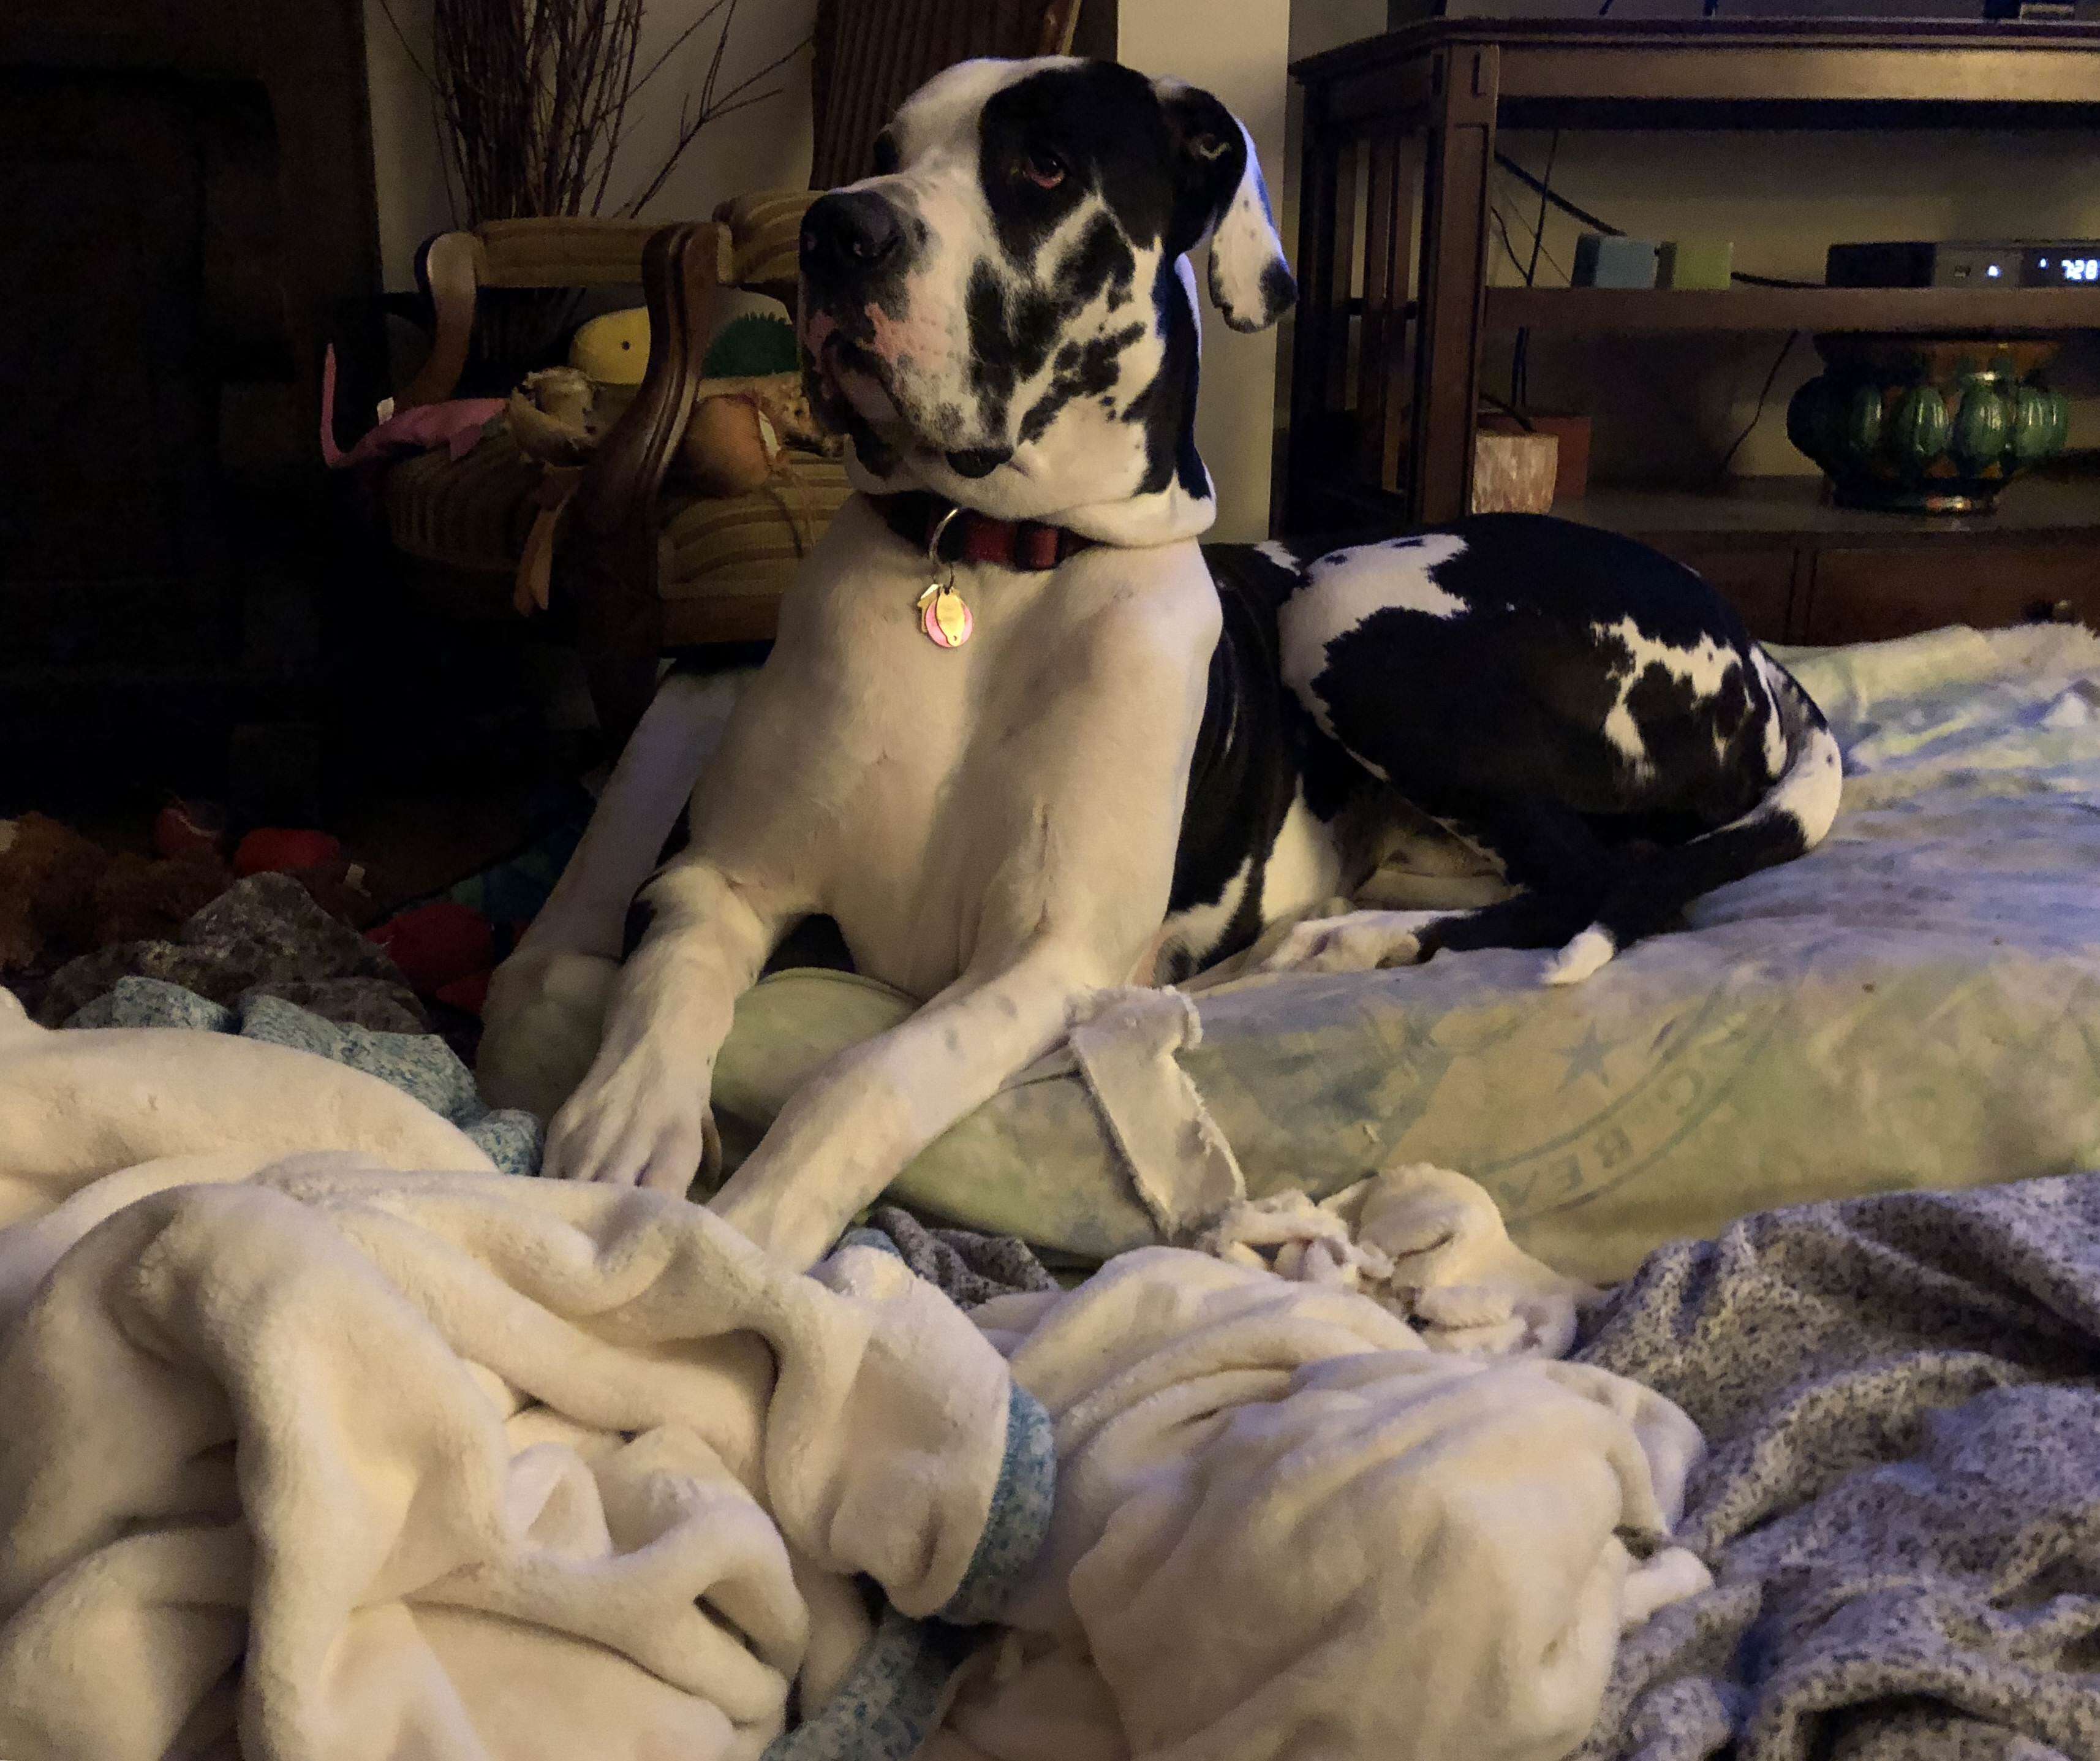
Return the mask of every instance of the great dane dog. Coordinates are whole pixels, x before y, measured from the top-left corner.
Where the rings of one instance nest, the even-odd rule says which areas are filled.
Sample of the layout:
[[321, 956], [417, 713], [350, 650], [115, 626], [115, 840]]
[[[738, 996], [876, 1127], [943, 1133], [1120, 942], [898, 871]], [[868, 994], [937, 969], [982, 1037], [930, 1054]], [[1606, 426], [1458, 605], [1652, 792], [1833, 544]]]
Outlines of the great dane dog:
[[[712, 1203], [765, 1249], [803, 1266], [925, 1145], [1061, 1039], [1075, 1005], [1101, 988], [1185, 976], [1359, 880], [1381, 823], [1405, 811], [1440, 823], [1493, 864], [1506, 897], [1466, 912], [1372, 911], [1302, 925], [1270, 958], [1276, 969], [1388, 966], [1482, 947], [1553, 948], [1547, 982], [1580, 980], [1707, 889], [1808, 850], [1835, 814], [1841, 761], [1817, 708], [1696, 574], [1621, 536], [1538, 516], [1484, 516], [1355, 544], [1200, 547], [1215, 504], [1194, 439], [1199, 333], [1191, 255], [1207, 241], [1210, 297], [1235, 329], [1273, 324], [1295, 294], [1247, 132], [1211, 95], [1108, 64], [1052, 60], [958, 65], [907, 101], [878, 142], [875, 175], [812, 205], [801, 237], [804, 367], [818, 407], [849, 437], [856, 495], [814, 548], [782, 605], [777, 645], [733, 708], [699, 782], [707, 690], [673, 677], [627, 750], [556, 898], [492, 988], [483, 1069], [496, 1096], [551, 1107], [550, 1173], [684, 1190], [704, 1155], [712, 1070], [738, 1000], [799, 920], [833, 918], [858, 969], [925, 1000], [896, 1029], [838, 1057], [802, 1088]], [[655, 867], [690, 791], [686, 845]]]

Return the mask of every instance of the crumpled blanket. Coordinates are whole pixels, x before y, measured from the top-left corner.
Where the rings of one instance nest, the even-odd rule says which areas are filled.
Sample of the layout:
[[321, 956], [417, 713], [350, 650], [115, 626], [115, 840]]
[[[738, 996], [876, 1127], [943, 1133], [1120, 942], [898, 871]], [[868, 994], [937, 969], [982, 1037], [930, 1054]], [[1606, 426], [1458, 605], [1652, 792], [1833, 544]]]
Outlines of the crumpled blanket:
[[1695, 1563], [1665, 1540], [1699, 1436], [1681, 1412], [1630, 1383], [1578, 1365], [1434, 1354], [1398, 1317], [1362, 1295], [1166, 1247], [1123, 1255], [1074, 1291], [1004, 1296], [973, 1313], [1054, 1421], [1059, 1474], [1048, 1538], [1003, 1617], [1012, 1633], [981, 1661], [928, 1761], [1558, 1761], [1588, 1730], [1621, 1626], [1705, 1582]]
[[884, 1234], [910, 1268], [962, 1308], [970, 1309], [998, 1296], [1020, 1292], [1055, 1290], [1057, 1282], [1027, 1246], [1017, 1238], [926, 1225], [901, 1207], [881, 1205], [871, 1212], [870, 1229]]
[[1492, 1199], [1478, 1183], [1451, 1171], [1415, 1163], [1383, 1171], [1317, 1203], [1294, 1190], [1231, 1206], [1198, 1241], [1201, 1250], [1236, 1264], [1264, 1267], [1286, 1278], [1361, 1291], [1414, 1326], [1432, 1350], [1494, 1355], [1564, 1356], [1576, 1339], [1580, 1306], [1601, 1295], [1595, 1287], [1561, 1275], [1515, 1246]]
[[1732, 1225], [1714, 1240], [1662, 1248], [1606, 1304], [1580, 1358], [1654, 1386], [1705, 1428], [1712, 1452], [1692, 1476], [1680, 1541], [1712, 1566], [1716, 1582], [1627, 1640], [1585, 1759], [1596, 1761], [2089, 1761], [2100, 1750], [2100, 1180], [2089, 1173], [1951, 1194], [1904, 1194], [1771, 1212]]
[[[976, 1328], [891, 1254], [848, 1245], [810, 1278], [785, 1274], [712, 1213], [663, 1195], [470, 1173], [397, 1173], [347, 1156], [293, 1158], [238, 1184], [170, 1189], [123, 1209], [64, 1256], [1, 1347], [0, 1753], [18, 1760], [157, 1761], [170, 1753], [227, 1753], [235, 1731], [244, 1761], [657, 1755], [755, 1758], [780, 1734], [795, 1685], [814, 1743], [842, 1692], [857, 1725], [888, 1715], [923, 1671], [878, 1635], [853, 1580], [871, 1578], [899, 1613], [985, 1618], [1039, 1542], [1048, 1509], [1048, 1425]], [[937, 1646], [924, 1710], [953, 1659]]]
[[181, 1029], [238, 1035], [244, 1038], [295, 1048], [380, 1078], [459, 1128], [503, 1173], [536, 1174], [541, 1160], [545, 1128], [534, 1116], [517, 1110], [491, 1110], [483, 1101], [470, 1072], [443, 1038], [430, 1033], [382, 1031], [333, 1020], [260, 990], [249, 990], [230, 1008], [166, 981], [134, 976], [120, 978], [110, 991], [73, 1014], [64, 1024], [69, 1029], [121, 1027]]
[[399, 969], [379, 947], [324, 910], [296, 879], [267, 872], [245, 878], [190, 917], [173, 940], [120, 943], [82, 956], [58, 969], [36, 1003], [35, 1017], [45, 1026], [57, 1026], [107, 995], [126, 976], [158, 979], [224, 1005], [236, 1006], [251, 995], [276, 996], [330, 1020], [398, 1034], [428, 1031], [429, 1022]]
[[[1559, 1756], [1589, 1723], [1621, 1629], [1700, 1581], [1664, 1534], [1699, 1437], [1682, 1414], [1628, 1382], [1586, 1367], [1440, 1356], [1367, 1296], [1166, 1248], [1122, 1260], [1076, 1291], [1009, 1294], [965, 1317], [885, 1246], [850, 1238], [815, 1280], [783, 1276], [709, 1213], [664, 1194], [498, 1176], [459, 1130], [377, 1078], [278, 1044], [192, 1031], [39, 1029], [0, 997], [0, 1753], [12, 1761], [161, 1761], [168, 1754], [323, 1761], [415, 1753], [438, 1761], [622, 1753], [802, 1761], [899, 1761], [920, 1751], [975, 1623], [999, 1621], [951, 1740], [961, 1755], [1195, 1758]], [[1335, 1679], [1390, 1681], [1410, 1697], [1336, 1696]], [[1083, 1691], [1045, 1712], [1041, 1692], [1062, 1681]]]

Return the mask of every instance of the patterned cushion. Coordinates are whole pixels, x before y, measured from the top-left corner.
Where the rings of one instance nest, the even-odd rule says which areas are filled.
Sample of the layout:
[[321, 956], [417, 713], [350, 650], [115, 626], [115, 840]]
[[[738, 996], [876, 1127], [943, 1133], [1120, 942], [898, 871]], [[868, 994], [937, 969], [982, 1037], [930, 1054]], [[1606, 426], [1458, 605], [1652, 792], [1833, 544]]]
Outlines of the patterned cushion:
[[729, 279], [738, 286], [770, 288], [793, 285], [799, 278], [799, 241], [802, 215], [824, 192], [805, 190], [757, 192], [721, 204], [713, 218], [730, 227], [733, 241], [733, 267]]
[[777, 598], [803, 557], [851, 494], [842, 465], [806, 453], [789, 453], [788, 476], [753, 493], [731, 498], [667, 497], [663, 596], [668, 602], [753, 594]]
[[[672, 608], [670, 639], [721, 639], [696, 602], [749, 601], [743, 620], [757, 634], [770, 633], [770, 610], [799, 563], [850, 494], [841, 465], [813, 455], [791, 452], [787, 476], [757, 492], [731, 498], [704, 498], [669, 488], [665, 492], [663, 597]], [[405, 460], [390, 470], [383, 494], [394, 544], [408, 555], [443, 567], [508, 578], [517, 567], [535, 512], [531, 499], [541, 473], [501, 427], [492, 430], [466, 457], [455, 463], [442, 449]], [[690, 607], [686, 620], [699, 634], [681, 631], [677, 607]]]
[[541, 479], [541, 466], [523, 454], [505, 429], [493, 427], [469, 455], [455, 463], [443, 448], [404, 460], [389, 470], [384, 481], [384, 500], [390, 535], [395, 546], [408, 556], [452, 568], [507, 575], [515, 570], [535, 514], [530, 498]]

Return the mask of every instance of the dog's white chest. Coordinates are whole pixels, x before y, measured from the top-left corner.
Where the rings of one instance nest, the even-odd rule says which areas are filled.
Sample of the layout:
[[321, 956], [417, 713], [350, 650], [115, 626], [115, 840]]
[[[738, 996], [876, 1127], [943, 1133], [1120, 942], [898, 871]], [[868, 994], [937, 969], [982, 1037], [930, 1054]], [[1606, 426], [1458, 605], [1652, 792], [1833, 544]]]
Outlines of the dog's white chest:
[[[1071, 739], [1074, 693], [1084, 693], [1085, 597], [1061, 590], [1055, 574], [978, 568], [957, 571], [954, 587], [970, 611], [970, 639], [951, 647], [928, 640], [918, 601], [930, 574], [885, 567], [827, 591], [809, 649], [788, 655], [801, 678], [792, 695], [802, 725], [783, 733], [800, 744], [824, 807], [824, 836], [852, 858], [831, 866], [823, 898], [863, 972], [923, 997], [939, 991], [961, 973], [986, 935], [1005, 936], [1042, 882], [1043, 780], [1066, 756], [1057, 748]], [[1113, 714], [1103, 715], [1101, 736], [1113, 737]], [[1147, 833], [1171, 838], [1171, 823]]]

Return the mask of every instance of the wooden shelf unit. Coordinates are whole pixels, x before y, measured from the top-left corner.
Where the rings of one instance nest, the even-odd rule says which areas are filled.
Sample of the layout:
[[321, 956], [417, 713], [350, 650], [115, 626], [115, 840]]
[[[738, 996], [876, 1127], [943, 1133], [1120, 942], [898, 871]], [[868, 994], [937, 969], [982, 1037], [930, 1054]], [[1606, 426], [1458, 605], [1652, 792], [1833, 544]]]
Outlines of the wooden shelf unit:
[[[1293, 68], [1305, 91], [1297, 267], [1300, 287], [1281, 525], [1299, 533], [1453, 519], [1470, 506], [1484, 340], [1493, 332], [2018, 333], [2100, 329], [2100, 289], [1794, 289], [1745, 285], [1712, 291], [1488, 287], [1490, 197], [1498, 130], [1503, 128], [1740, 130], [2062, 128], [2100, 135], [2100, 25], [1623, 20], [1432, 20], [1335, 50]], [[1736, 599], [1761, 636], [1832, 642], [1893, 635], [1947, 621], [2076, 616], [2100, 625], [2100, 475], [2072, 471], [2009, 488], [1997, 515], [1971, 520], [1855, 514], [1829, 506], [1815, 477], [1753, 482], [1712, 494], [1601, 490], [1560, 511], [1638, 536], [1698, 567]]]
[[1936, 333], [2048, 332], [2100, 327], [2100, 287], [2032, 289], [1781, 289], [1744, 286], [1725, 290], [1491, 287], [1485, 290], [1485, 320], [1487, 329], [1571, 332], [1864, 332]]

